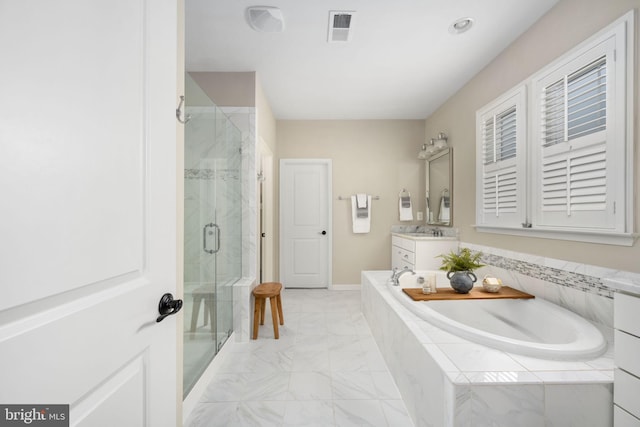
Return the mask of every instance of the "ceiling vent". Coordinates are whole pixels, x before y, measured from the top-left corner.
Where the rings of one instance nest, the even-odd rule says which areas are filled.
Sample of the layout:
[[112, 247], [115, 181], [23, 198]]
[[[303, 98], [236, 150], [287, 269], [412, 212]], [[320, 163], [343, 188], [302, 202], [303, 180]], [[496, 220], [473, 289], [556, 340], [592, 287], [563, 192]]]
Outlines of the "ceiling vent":
[[347, 42], [351, 40], [355, 11], [329, 11], [329, 18], [328, 41], [331, 43], [336, 42]]
[[276, 7], [264, 6], [253, 6], [246, 9], [246, 19], [250, 26], [255, 30], [259, 32], [282, 32], [284, 29], [284, 18], [280, 9]]

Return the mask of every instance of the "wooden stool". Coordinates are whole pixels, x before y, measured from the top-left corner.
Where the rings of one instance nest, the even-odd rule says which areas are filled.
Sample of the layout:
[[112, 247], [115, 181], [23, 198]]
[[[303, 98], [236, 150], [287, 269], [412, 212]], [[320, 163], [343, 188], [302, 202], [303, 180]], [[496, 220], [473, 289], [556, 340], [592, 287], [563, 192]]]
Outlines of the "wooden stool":
[[212, 333], [214, 332], [215, 324], [214, 318], [215, 312], [214, 308], [215, 302], [215, 292], [211, 285], [205, 285], [199, 287], [192, 292], [193, 300], [193, 310], [191, 320], [191, 325], [190, 332], [195, 332], [197, 327], [197, 322], [199, 315], [200, 306], [203, 301], [204, 304], [204, 325], [206, 326], [210, 317]]
[[280, 325], [284, 324], [280, 291], [281, 293], [282, 284], [277, 282], [269, 282], [258, 285], [252, 292], [255, 298], [254, 310], [253, 339], [257, 339], [258, 335], [258, 321], [262, 326], [264, 322], [266, 298], [270, 298], [270, 302], [275, 339], [279, 339], [278, 322], [278, 316]]

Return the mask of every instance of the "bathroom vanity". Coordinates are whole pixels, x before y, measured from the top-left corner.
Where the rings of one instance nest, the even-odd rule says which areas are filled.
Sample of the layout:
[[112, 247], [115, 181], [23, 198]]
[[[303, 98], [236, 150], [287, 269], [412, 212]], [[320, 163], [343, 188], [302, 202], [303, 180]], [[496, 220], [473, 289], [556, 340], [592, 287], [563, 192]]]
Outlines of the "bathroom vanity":
[[437, 256], [458, 250], [458, 240], [454, 237], [437, 237], [422, 233], [392, 233], [391, 262], [392, 269], [397, 268], [401, 270], [406, 267], [413, 270], [438, 270], [441, 264], [441, 259]]

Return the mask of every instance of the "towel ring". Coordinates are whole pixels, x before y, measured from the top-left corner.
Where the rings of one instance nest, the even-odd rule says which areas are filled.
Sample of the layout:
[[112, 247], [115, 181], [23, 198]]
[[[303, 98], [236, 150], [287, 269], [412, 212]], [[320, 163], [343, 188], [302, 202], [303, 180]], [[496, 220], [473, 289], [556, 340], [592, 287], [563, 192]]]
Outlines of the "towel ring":
[[401, 197], [406, 196], [411, 197], [411, 196], [410, 192], [403, 188], [401, 192], [399, 193], [399, 197]]

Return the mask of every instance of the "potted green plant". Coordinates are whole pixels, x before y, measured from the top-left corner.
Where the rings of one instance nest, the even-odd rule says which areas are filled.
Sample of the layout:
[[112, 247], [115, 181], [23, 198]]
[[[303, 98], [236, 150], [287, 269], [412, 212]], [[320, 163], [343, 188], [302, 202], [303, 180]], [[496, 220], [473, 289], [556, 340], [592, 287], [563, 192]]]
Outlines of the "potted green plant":
[[450, 280], [450, 284], [456, 292], [466, 294], [473, 288], [473, 284], [478, 280], [473, 271], [485, 265], [479, 262], [483, 252], [474, 252], [467, 248], [461, 248], [458, 253], [452, 252], [438, 256], [443, 259], [440, 269], [448, 272], [446, 277]]

